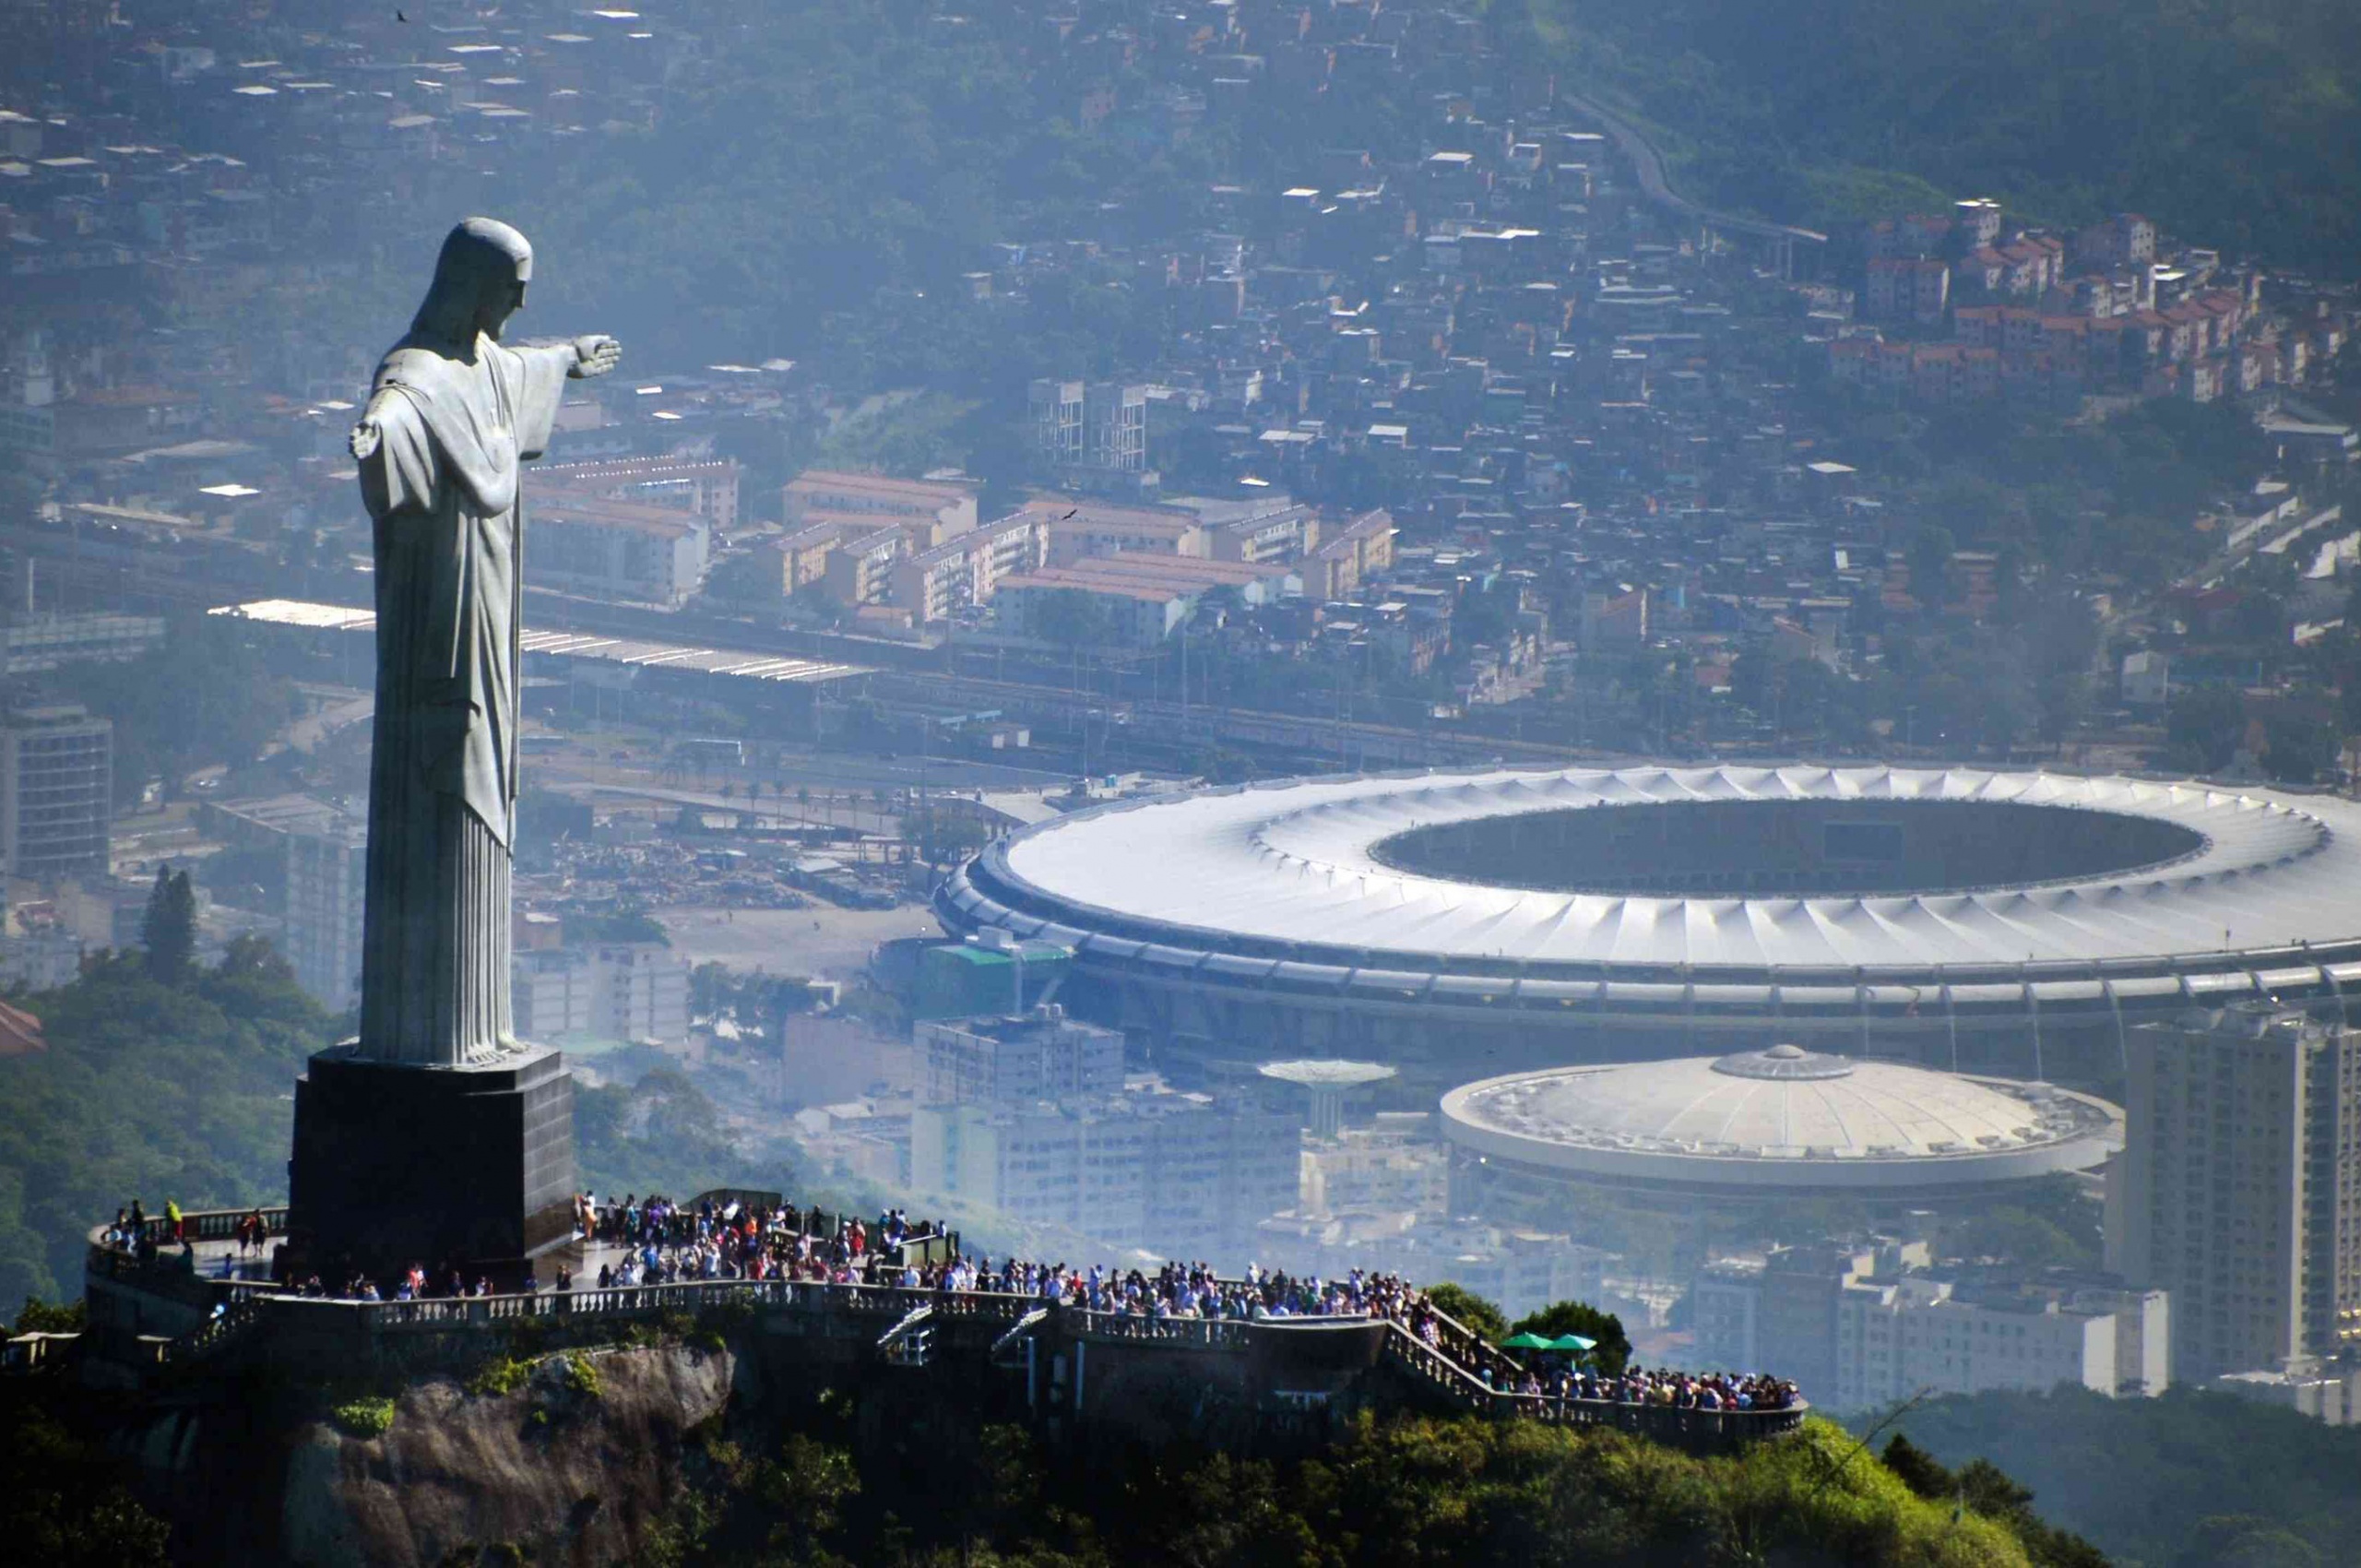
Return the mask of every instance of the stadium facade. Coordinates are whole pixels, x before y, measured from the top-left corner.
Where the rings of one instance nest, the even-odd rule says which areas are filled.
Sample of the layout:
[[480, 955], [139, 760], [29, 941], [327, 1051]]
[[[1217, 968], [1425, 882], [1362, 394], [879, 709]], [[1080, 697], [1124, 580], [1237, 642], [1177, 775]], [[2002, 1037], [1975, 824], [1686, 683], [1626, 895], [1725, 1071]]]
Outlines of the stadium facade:
[[2001, 769], [1721, 765], [1295, 780], [1119, 803], [1028, 827], [997, 841], [938, 888], [937, 913], [956, 932], [993, 926], [1072, 947], [1076, 957], [1064, 1000], [1085, 1015], [1217, 1058], [1348, 1055], [1402, 1063], [1423, 1083], [1528, 1065], [1732, 1052], [1791, 1040], [1814, 1051], [1911, 1059], [2040, 1078], [2111, 1072], [2134, 1024], [2250, 997], [2339, 1010], [2361, 985], [2361, 807], [2334, 798], [2209, 784]]

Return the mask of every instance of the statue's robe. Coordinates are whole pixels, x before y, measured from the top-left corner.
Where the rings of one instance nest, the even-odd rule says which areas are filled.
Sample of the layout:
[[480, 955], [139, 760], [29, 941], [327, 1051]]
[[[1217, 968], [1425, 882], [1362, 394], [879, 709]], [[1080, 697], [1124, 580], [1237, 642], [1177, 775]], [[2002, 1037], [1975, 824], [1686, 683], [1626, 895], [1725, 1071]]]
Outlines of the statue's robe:
[[570, 346], [513, 350], [479, 337], [471, 362], [414, 336], [389, 351], [375, 375], [368, 410], [382, 437], [359, 475], [374, 534], [377, 671], [370, 798], [360, 1051], [379, 1060], [446, 1066], [488, 1062], [515, 1048], [511, 1011], [510, 861], [516, 784], [522, 524], [518, 465], [543, 452], [575, 352]]

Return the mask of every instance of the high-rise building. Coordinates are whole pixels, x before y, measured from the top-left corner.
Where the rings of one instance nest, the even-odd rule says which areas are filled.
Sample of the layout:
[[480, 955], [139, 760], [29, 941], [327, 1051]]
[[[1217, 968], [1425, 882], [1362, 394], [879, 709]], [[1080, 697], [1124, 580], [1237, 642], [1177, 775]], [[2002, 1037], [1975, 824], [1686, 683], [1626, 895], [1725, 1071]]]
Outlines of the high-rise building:
[[919, 1103], [1013, 1105], [1120, 1093], [1123, 1087], [1123, 1040], [1121, 1032], [1069, 1018], [1054, 1004], [1024, 1017], [970, 1018], [916, 1024], [913, 1033], [919, 1066]]
[[543, 949], [519, 944], [512, 964], [512, 1004], [516, 1034], [544, 1044], [587, 1039], [680, 1048], [687, 1043], [689, 1032], [688, 995], [690, 966], [663, 944], [653, 942], [603, 942]]
[[2168, 1296], [2162, 1290], [2129, 1290], [2103, 1282], [1953, 1279], [1928, 1274], [1905, 1274], [1893, 1278], [1847, 1277], [1838, 1297], [1833, 1380], [1818, 1402], [1836, 1410], [1869, 1410], [1910, 1398], [1922, 1388], [1961, 1394], [2010, 1390], [2045, 1392], [2065, 1383], [2111, 1396], [2143, 1396], [2162, 1394], [2167, 1383]]
[[0, 849], [7, 874], [38, 879], [107, 868], [112, 814], [112, 722], [72, 704], [15, 708], [0, 723]]
[[2129, 1038], [2126, 1148], [2109, 1170], [2106, 1232], [2109, 1267], [2135, 1283], [2170, 1291], [2174, 1382], [2201, 1382], [2225, 1372], [2277, 1369], [2302, 1359], [2331, 1356], [2361, 1341], [2361, 1035], [2299, 1012], [2256, 1001], [2134, 1030]]
[[1933, 1265], [1927, 1244], [1882, 1241], [1859, 1247], [1832, 1243], [1776, 1249], [1765, 1258], [1722, 1259], [1703, 1270], [1692, 1284], [1693, 1364], [1712, 1369], [1775, 1369], [1815, 1390], [1814, 1402], [1835, 1411], [1865, 1410], [1906, 1399], [1922, 1388], [1961, 1394], [2006, 1390], [2043, 1392], [2066, 1383], [2116, 1396], [2155, 1396], [2166, 1388], [2170, 1301], [2165, 1290], [2128, 1289], [2115, 1277]]
[[1297, 1201], [1300, 1132], [1294, 1115], [1209, 1101], [1204, 1097], [1150, 1090], [1092, 1100], [999, 1107], [979, 1103], [921, 1107], [912, 1115], [910, 1175], [914, 1186], [1001, 1210], [1014, 1220], [1066, 1227], [1114, 1245], [1210, 1261], [1242, 1259], [1261, 1221]]
[[1109, 382], [1064, 381], [1042, 378], [1029, 384], [1028, 410], [1035, 450], [1063, 479], [1079, 481], [1087, 489], [1136, 487], [1152, 482], [1147, 448], [1147, 389], [1145, 386]]
[[362, 962], [367, 836], [357, 826], [335, 825], [319, 829], [292, 831], [285, 836], [286, 871], [285, 954], [302, 987], [324, 1006], [339, 1012], [357, 1004]]

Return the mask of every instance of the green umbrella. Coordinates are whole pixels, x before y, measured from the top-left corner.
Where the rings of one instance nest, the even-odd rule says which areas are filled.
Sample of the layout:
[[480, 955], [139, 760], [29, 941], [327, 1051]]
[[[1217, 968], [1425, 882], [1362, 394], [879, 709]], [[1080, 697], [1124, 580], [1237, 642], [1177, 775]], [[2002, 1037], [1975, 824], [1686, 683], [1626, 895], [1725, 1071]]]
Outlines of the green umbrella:
[[1586, 1353], [1596, 1348], [1597, 1341], [1570, 1333], [1548, 1342], [1547, 1348], [1554, 1350]]
[[1553, 1348], [1551, 1341], [1530, 1332], [1524, 1332], [1502, 1340], [1501, 1348], [1524, 1350], [1546, 1350]]

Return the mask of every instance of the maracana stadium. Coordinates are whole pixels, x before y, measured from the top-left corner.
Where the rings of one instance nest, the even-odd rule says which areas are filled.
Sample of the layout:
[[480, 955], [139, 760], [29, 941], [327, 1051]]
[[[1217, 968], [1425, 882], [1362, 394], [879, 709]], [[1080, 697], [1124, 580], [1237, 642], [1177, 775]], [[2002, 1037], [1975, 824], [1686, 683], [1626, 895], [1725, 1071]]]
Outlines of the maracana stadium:
[[1217, 789], [1094, 809], [1010, 833], [940, 885], [935, 909], [954, 932], [992, 926], [1071, 946], [1076, 956], [1062, 1001], [1083, 1014], [1214, 1058], [1344, 1055], [1399, 1063], [1429, 1081], [1571, 1063], [1722, 1054], [1791, 1041], [1816, 1052], [1908, 1058], [2039, 1080], [2056, 1074], [2059, 1052], [2112, 1068], [2130, 1026], [2257, 994], [2331, 1005], [2361, 984], [2361, 807], [2338, 799], [2212, 784], [2002, 769], [1722, 765], [1322, 778]]

